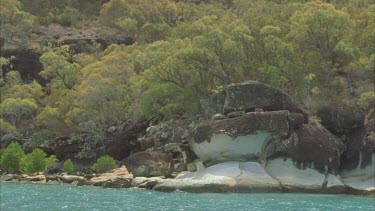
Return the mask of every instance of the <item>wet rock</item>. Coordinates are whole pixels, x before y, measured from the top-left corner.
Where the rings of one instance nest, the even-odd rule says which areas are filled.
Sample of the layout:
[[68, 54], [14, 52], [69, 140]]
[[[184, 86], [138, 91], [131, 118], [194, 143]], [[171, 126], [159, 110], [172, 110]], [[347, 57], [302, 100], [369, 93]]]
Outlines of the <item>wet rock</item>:
[[287, 110], [293, 113], [299, 113], [304, 115], [304, 120], [306, 124], [308, 121], [308, 116], [307, 112], [302, 109], [290, 96], [283, 92], [277, 89], [271, 87], [267, 85], [254, 81], [249, 81], [242, 83], [228, 85], [226, 91], [226, 98], [224, 108], [224, 112], [227, 113], [240, 110], [248, 112], [253, 111], [257, 108], [261, 109], [264, 111], [272, 111]]
[[165, 176], [169, 176], [173, 171], [174, 164], [172, 159], [168, 153], [147, 151], [148, 152], [138, 152], [131, 155], [123, 161], [126, 165], [130, 172], [132, 172], [135, 177], [142, 177]]

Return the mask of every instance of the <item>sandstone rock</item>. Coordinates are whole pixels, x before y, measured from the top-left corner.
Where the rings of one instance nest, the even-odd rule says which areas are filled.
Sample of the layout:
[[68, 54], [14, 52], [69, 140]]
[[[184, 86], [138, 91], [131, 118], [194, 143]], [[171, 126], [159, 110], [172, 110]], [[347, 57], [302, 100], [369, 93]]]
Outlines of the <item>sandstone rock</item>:
[[339, 106], [328, 106], [317, 109], [317, 115], [321, 120], [321, 124], [329, 130], [335, 133], [344, 133], [349, 131], [355, 128], [363, 127], [364, 123], [365, 115], [363, 111], [359, 107], [353, 106], [348, 106], [343, 105]]
[[31, 176], [24, 174], [18, 179], [30, 182], [46, 182], [46, 177], [44, 175], [40, 174]]
[[279, 90], [271, 87], [267, 85], [254, 81], [248, 81], [243, 83], [237, 84], [232, 84], [227, 86], [226, 93], [226, 98], [224, 108], [225, 113], [241, 110], [248, 112], [253, 111], [258, 107], [264, 111], [270, 111], [287, 110], [293, 113], [299, 113], [303, 114], [305, 118], [305, 122], [308, 122], [308, 116], [307, 112], [302, 109], [290, 96]]
[[228, 118], [235, 118], [241, 116], [243, 116], [245, 113], [245, 111], [232, 111], [234, 112], [230, 112], [227, 114]]
[[154, 188], [154, 190], [161, 191], [170, 191], [179, 190], [191, 192], [280, 192], [282, 189], [278, 181], [277, 181], [268, 175], [260, 164], [255, 162], [225, 162], [207, 168], [201, 171], [186, 174], [176, 179], [168, 179], [160, 181]]
[[74, 183], [72, 182], [76, 181], [83, 183], [82, 182], [84, 183], [85, 181], [84, 177], [80, 176], [72, 175], [67, 175], [65, 174], [61, 176], [60, 175], [56, 176], [65, 183]]
[[125, 164], [135, 177], [142, 177], [165, 176], [169, 176], [173, 171], [174, 164], [172, 158], [166, 153], [148, 151], [150, 152], [138, 152], [131, 155], [126, 159], [124, 161]]
[[194, 163], [190, 163], [188, 164], [187, 165], [187, 169], [189, 172], [193, 172], [197, 170], [197, 168], [195, 164]]
[[100, 186], [114, 188], [127, 188], [131, 186], [132, 178], [133, 180], [133, 175], [129, 173], [126, 167], [122, 165], [122, 167], [115, 169], [109, 171], [100, 175], [101, 176], [91, 178], [91, 179], [88, 184], [91, 184], [95, 186]]

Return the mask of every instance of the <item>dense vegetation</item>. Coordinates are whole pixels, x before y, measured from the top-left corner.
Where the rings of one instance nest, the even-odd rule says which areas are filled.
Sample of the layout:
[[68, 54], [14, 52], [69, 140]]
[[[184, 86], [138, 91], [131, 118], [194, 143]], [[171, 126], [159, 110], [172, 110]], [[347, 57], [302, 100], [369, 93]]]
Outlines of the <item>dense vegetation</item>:
[[[0, 0], [1, 36], [4, 48], [34, 48], [38, 35], [34, 33], [35, 29], [59, 25], [84, 30], [95, 28], [132, 40], [132, 45], [112, 45], [104, 50], [97, 42], [86, 43], [82, 52], [75, 51], [69, 46], [42, 40], [37, 43], [43, 54], [40, 59], [44, 68], [39, 74], [49, 82], [43, 87], [35, 81], [31, 83], [23, 82], [17, 70], [4, 72], [1, 79], [0, 130], [1, 136], [30, 138], [34, 144], [52, 137], [70, 136], [71, 140], [85, 143], [81, 157], [93, 157], [90, 147], [105, 142], [105, 132], [112, 126], [117, 126], [124, 122], [135, 122], [141, 119], [165, 120], [196, 115], [199, 111], [199, 99], [221, 91], [229, 83], [256, 80], [280, 88], [294, 97], [312, 114], [318, 106], [326, 104], [358, 104], [369, 107], [369, 100], [374, 99], [375, 39], [375, 6], [372, 0], [333, 0], [327, 1], [290, 0], [111, 0], [58, 0]], [[0, 57], [0, 65], [10, 65], [12, 58]]]

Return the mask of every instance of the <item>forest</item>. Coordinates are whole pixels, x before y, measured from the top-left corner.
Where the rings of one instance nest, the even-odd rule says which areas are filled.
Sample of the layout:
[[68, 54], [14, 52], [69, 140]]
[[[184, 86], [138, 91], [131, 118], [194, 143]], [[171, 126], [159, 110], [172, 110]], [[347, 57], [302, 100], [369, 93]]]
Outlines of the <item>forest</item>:
[[[258, 81], [280, 89], [292, 96], [314, 117], [317, 107], [327, 105], [357, 105], [368, 111], [373, 109], [375, 99], [374, 86], [375, 80], [375, 3], [370, 0], [159, 0], [0, 0], [1, 52], [11, 49], [33, 49], [41, 53], [39, 60], [43, 67], [38, 74], [42, 79], [25, 80], [17, 69], [13, 68], [12, 62], [15, 58], [1, 55], [0, 60], [2, 71], [0, 82], [1, 102], [0, 134], [3, 139], [27, 139], [31, 146], [40, 144], [46, 140], [61, 137], [69, 137], [70, 141], [85, 143], [79, 158], [95, 157], [90, 148], [105, 142], [107, 130], [124, 123], [135, 124], [142, 120], [152, 120], [156, 122], [194, 117], [201, 113], [200, 100], [221, 92], [230, 84], [251, 80]], [[95, 31], [102, 34], [108, 46], [96, 40], [89, 41], [79, 40], [75, 43], [64, 43], [63, 38], [53, 42], [40, 36], [40, 31], [58, 30]]]

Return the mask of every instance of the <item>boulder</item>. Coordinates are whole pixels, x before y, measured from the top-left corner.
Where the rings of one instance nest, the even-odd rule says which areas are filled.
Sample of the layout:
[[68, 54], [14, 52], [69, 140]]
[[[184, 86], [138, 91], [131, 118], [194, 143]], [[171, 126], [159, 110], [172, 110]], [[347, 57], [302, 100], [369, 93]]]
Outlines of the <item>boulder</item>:
[[307, 112], [302, 109], [290, 96], [280, 90], [276, 89], [264, 84], [254, 81], [248, 81], [243, 83], [229, 85], [226, 89], [226, 98], [224, 106], [224, 112], [227, 113], [234, 111], [242, 110], [247, 112], [251, 111], [255, 111], [256, 108], [260, 108], [264, 111], [272, 111], [287, 110], [293, 113], [299, 113], [304, 115], [304, 120], [307, 124], [308, 120], [308, 116]]
[[326, 128], [332, 132], [336, 134], [340, 134], [349, 132], [353, 129], [363, 127], [365, 118], [364, 112], [358, 107], [354, 106], [341, 105], [339, 106], [328, 106], [322, 107], [318, 109], [316, 114], [321, 120], [321, 124]]
[[152, 177], [148, 178], [144, 177], [137, 177], [133, 179], [132, 184], [133, 187], [142, 188], [151, 189], [157, 184], [161, 181], [164, 180], [160, 177]]
[[5, 182], [19, 179], [20, 176], [16, 174], [6, 174], [4, 175], [0, 175], [0, 182]]
[[144, 177], [165, 176], [169, 176], [173, 171], [174, 164], [172, 158], [166, 153], [160, 152], [147, 151], [143, 152], [138, 152], [131, 155], [123, 161], [125, 164], [135, 177]]
[[333, 135], [321, 125], [315, 122], [304, 125], [289, 136], [288, 138], [281, 141], [273, 141], [269, 143], [265, 151], [266, 156], [268, 160], [279, 157], [288, 157], [293, 159], [298, 167], [303, 168], [309, 165], [313, 165], [313, 168], [323, 172], [329, 171], [336, 174], [339, 172], [340, 162], [340, 157], [346, 148], [339, 138]]
[[122, 165], [122, 167], [115, 169], [109, 171], [100, 175], [101, 176], [91, 178], [89, 182], [88, 183], [95, 186], [100, 186], [114, 188], [126, 188], [131, 187], [131, 183], [133, 178], [133, 175], [129, 173], [126, 167]]
[[22, 174], [20, 178], [19, 179], [24, 181], [33, 182], [46, 182], [46, 177], [44, 175], [40, 174], [29, 176], [31, 175]]
[[85, 182], [85, 178], [81, 176], [71, 175], [64, 174], [64, 175], [61, 176], [61, 175], [56, 176], [65, 183], [72, 183], [76, 181], [80, 182], [78, 183], [83, 183]]
[[172, 191], [179, 190], [191, 192], [281, 192], [282, 188], [279, 182], [268, 175], [260, 164], [255, 162], [224, 162], [199, 171], [186, 174], [184, 174], [176, 179], [168, 179], [159, 181], [158, 184], [152, 189], [159, 191]]
[[279, 142], [288, 137], [290, 133], [294, 128], [296, 124], [302, 124], [302, 121], [296, 121], [296, 116], [300, 116], [300, 119], [303, 119], [302, 114], [293, 114], [293, 118], [290, 118], [291, 114], [287, 111], [273, 111], [271, 112], [251, 112], [239, 117], [217, 121], [202, 122], [201, 124], [192, 131], [189, 137], [189, 141], [191, 148], [200, 160], [213, 162], [215, 163], [227, 161], [247, 161], [257, 159], [263, 156], [265, 148], [270, 141]]

